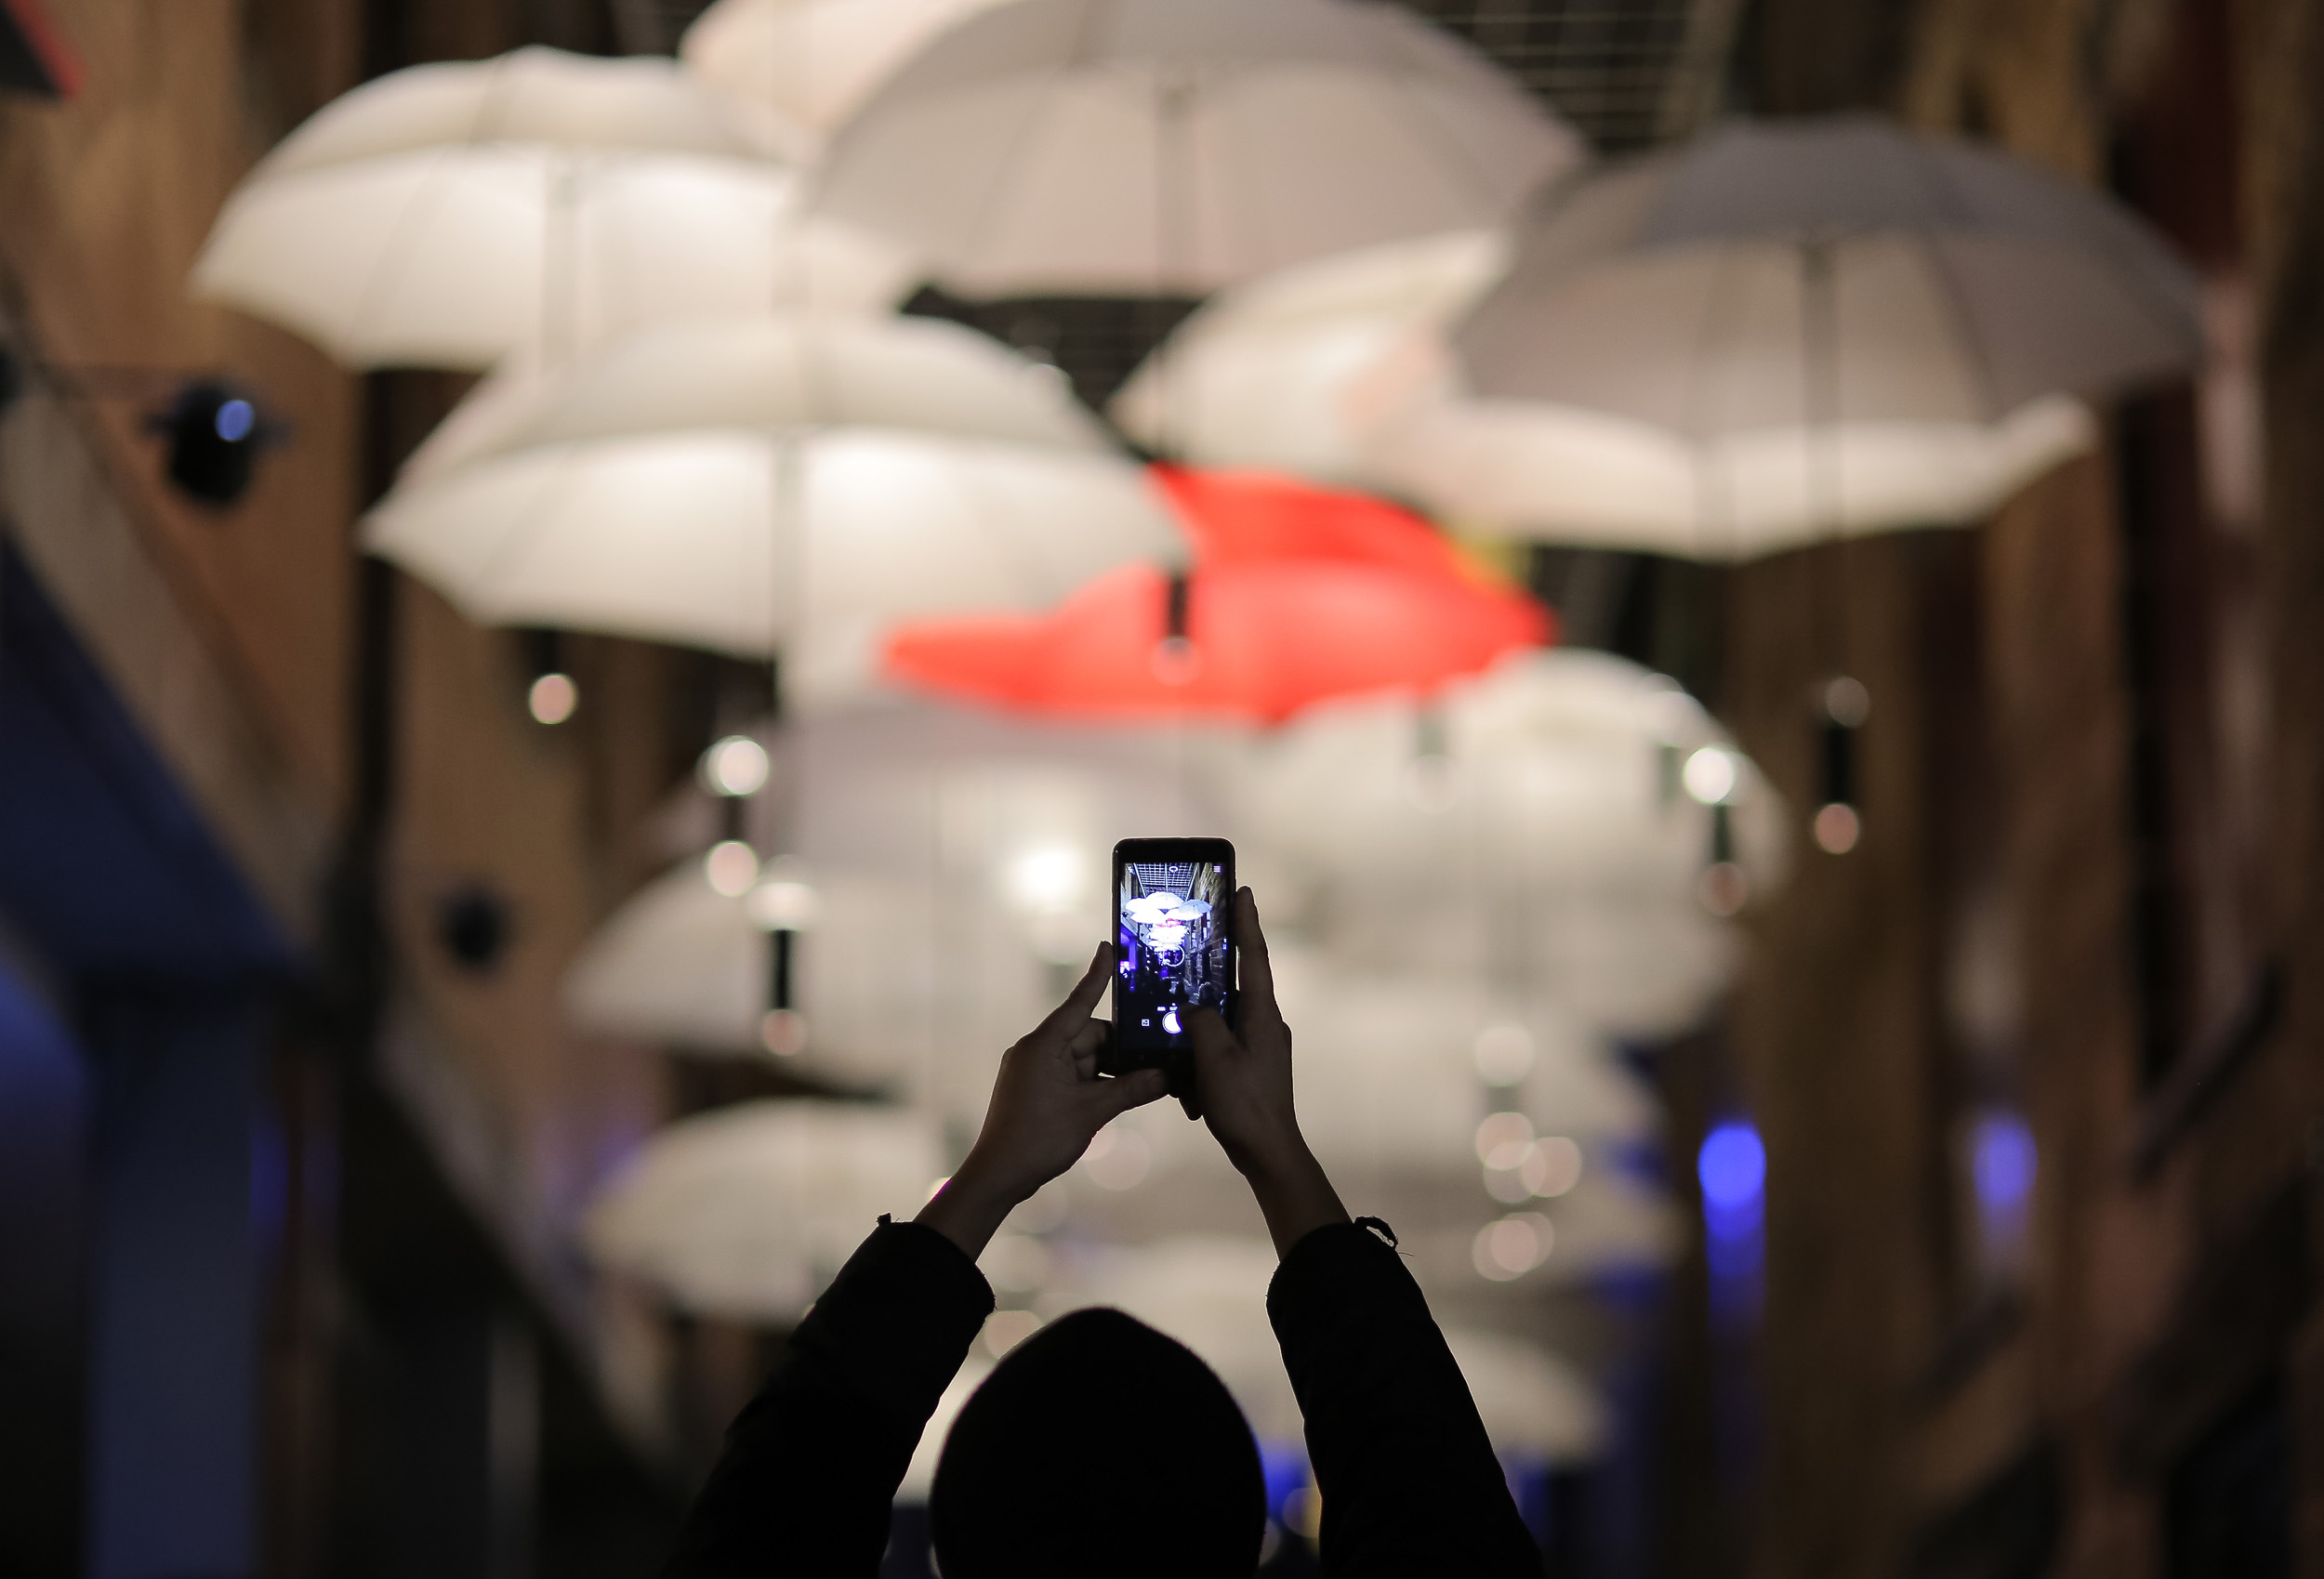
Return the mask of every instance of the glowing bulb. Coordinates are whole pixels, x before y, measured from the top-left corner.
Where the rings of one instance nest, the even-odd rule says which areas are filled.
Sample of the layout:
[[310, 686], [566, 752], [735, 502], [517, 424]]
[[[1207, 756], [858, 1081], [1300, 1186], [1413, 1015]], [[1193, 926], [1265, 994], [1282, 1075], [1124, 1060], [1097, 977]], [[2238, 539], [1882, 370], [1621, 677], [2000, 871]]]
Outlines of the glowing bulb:
[[1682, 771], [1682, 781], [1690, 796], [1702, 805], [1712, 806], [1728, 803], [1735, 793], [1739, 782], [1738, 763], [1735, 753], [1719, 746], [1704, 746], [1687, 757]]
[[1548, 1219], [1535, 1213], [1519, 1213], [1504, 1217], [1480, 1230], [1472, 1243], [1472, 1261], [1478, 1272], [1496, 1282], [1509, 1282], [1532, 1270], [1547, 1257], [1554, 1243], [1554, 1230]]
[[1080, 851], [1067, 845], [1049, 845], [1026, 850], [1013, 859], [1008, 870], [1008, 886], [1012, 896], [1027, 912], [1041, 913], [1068, 909], [1080, 895], [1085, 868]]
[[983, 1330], [982, 1341], [988, 1354], [997, 1359], [1003, 1357], [1018, 1344], [1033, 1335], [1043, 1324], [1040, 1317], [1033, 1312], [1020, 1309], [997, 1309], [987, 1318]]
[[252, 402], [244, 399], [236, 398], [225, 401], [218, 406], [213, 422], [218, 439], [230, 443], [237, 443], [249, 437], [256, 428], [256, 413]]
[[1748, 899], [1748, 882], [1740, 866], [1732, 862], [1719, 862], [1706, 868], [1698, 880], [1697, 896], [1705, 910], [1722, 919], [1732, 917], [1740, 912]]
[[[805, 882], [778, 876], [750, 888], [746, 899], [746, 911], [754, 925], [766, 931], [805, 931], [812, 928], [819, 914], [818, 893]], [[770, 863], [770, 872], [781, 863]]]
[[1849, 729], [1860, 728], [1868, 717], [1870, 700], [1868, 691], [1859, 680], [1843, 676], [1830, 680], [1825, 688], [1822, 700], [1827, 717], [1833, 722]]
[[1475, 1067], [1480, 1077], [1489, 1086], [1505, 1087], [1519, 1085], [1530, 1072], [1535, 1059], [1535, 1045], [1529, 1031], [1519, 1023], [1502, 1023], [1486, 1028], [1476, 1039], [1473, 1053]]
[[746, 842], [729, 839], [717, 844], [704, 857], [704, 875], [709, 887], [722, 897], [739, 898], [749, 891], [759, 875], [759, 862], [757, 854]]
[[528, 692], [528, 706], [533, 717], [541, 724], [551, 726], [561, 724], [570, 718], [576, 710], [578, 698], [577, 685], [570, 677], [561, 673], [548, 673], [535, 679]]
[[741, 797], [752, 795], [765, 784], [771, 769], [767, 753], [755, 740], [738, 735], [725, 738], [709, 748], [703, 757], [701, 777], [705, 786], [710, 793], [725, 797]]
[[1482, 1122], [1476, 1133], [1475, 1143], [1479, 1160], [1488, 1168], [1510, 1170], [1519, 1167], [1536, 1137], [1530, 1119], [1521, 1112], [1502, 1112], [1491, 1114]]
[[760, 1043], [770, 1054], [782, 1059], [795, 1058], [806, 1049], [808, 1039], [806, 1020], [799, 1011], [791, 1009], [771, 1009], [760, 1018]]
[[1716, 1207], [1733, 1209], [1750, 1203], [1763, 1191], [1766, 1165], [1765, 1149], [1756, 1129], [1747, 1123], [1732, 1122], [1718, 1126], [1706, 1137], [1698, 1152], [1697, 1174], [1705, 1199]]
[[1530, 1194], [1543, 1198], [1555, 1198], [1569, 1192], [1580, 1180], [1585, 1161], [1579, 1144], [1565, 1136], [1552, 1136], [1539, 1140], [1526, 1154], [1520, 1171]]
[[1816, 812], [1812, 825], [1814, 837], [1819, 848], [1834, 855], [1847, 854], [1855, 847], [1861, 837], [1861, 821], [1855, 809], [1845, 803], [1834, 802], [1824, 806]]

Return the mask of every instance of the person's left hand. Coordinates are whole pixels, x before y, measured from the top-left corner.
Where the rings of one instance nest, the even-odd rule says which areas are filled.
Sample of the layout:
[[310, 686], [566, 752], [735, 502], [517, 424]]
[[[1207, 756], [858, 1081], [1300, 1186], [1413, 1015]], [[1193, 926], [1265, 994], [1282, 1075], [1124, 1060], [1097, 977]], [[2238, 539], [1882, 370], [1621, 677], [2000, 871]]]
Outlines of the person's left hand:
[[974, 1259], [1012, 1208], [1078, 1161], [1100, 1128], [1122, 1112], [1165, 1095], [1166, 1077], [1157, 1070], [1140, 1070], [1116, 1078], [1100, 1077], [1096, 1064], [1112, 1027], [1090, 1015], [1111, 982], [1113, 945], [1101, 944], [1085, 975], [1062, 1005], [1004, 1056], [981, 1132], [966, 1161], [915, 1219], [947, 1235]]

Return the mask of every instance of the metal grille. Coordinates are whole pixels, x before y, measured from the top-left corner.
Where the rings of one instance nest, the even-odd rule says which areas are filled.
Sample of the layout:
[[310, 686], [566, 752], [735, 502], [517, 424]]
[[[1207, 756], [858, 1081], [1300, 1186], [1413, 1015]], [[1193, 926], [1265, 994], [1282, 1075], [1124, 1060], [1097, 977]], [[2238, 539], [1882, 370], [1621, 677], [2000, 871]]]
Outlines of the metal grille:
[[[1741, 0], [1395, 0], [1474, 45], [1525, 83], [1605, 152], [1630, 151], [1685, 134], [1716, 111]], [[636, 35], [631, 46], [667, 53], [708, 4], [708, 0], [619, 0], [627, 33]]]
[[1136, 875], [1140, 893], [1166, 892], [1184, 897], [1189, 894], [1196, 876], [1199, 863], [1129, 863], [1128, 870]]

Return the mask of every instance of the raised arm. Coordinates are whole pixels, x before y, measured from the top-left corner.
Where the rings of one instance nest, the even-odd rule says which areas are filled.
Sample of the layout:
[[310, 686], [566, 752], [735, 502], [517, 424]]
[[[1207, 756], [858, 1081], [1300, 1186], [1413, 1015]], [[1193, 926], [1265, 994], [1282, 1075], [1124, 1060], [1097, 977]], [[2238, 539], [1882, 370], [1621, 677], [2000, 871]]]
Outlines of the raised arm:
[[1005, 1055], [981, 1134], [964, 1164], [911, 1224], [881, 1223], [799, 1326], [770, 1380], [730, 1428], [720, 1458], [689, 1514], [663, 1579], [875, 1579], [888, 1541], [891, 1501], [928, 1419], [995, 1302], [974, 1262], [1010, 1210], [1078, 1159], [1099, 1127], [1121, 1112], [1164, 1094], [1158, 1071], [1102, 1081], [1095, 1066], [1106, 1027], [1089, 1015], [1110, 980], [1112, 949], [1102, 945], [1087, 974], [1061, 1007]]
[[1323, 1509], [1321, 1565], [1330, 1579], [1408, 1579], [1457, 1573], [1470, 1579], [1541, 1574], [1541, 1556], [1518, 1514], [1462, 1376], [1414, 1281], [1380, 1225], [1353, 1223], [1299, 1130], [1293, 1101], [1291, 1035], [1275, 1001], [1268, 954], [1254, 901], [1247, 888], [1236, 895], [1235, 939], [1241, 953], [1241, 1025], [1233, 1032], [1214, 1014], [1195, 1020], [1196, 1092], [1187, 1111], [1205, 1119], [1254, 1191], [1281, 1260], [1269, 1295], [1269, 1310], [1301, 1410]]

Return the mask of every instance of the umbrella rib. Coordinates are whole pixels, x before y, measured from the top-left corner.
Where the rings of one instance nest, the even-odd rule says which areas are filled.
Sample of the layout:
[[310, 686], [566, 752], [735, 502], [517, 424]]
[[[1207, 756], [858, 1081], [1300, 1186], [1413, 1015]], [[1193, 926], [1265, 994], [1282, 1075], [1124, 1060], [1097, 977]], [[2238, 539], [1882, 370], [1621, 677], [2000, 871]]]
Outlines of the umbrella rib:
[[1939, 235], [1925, 234], [1920, 251], [1927, 259], [1937, 284], [1937, 296], [1965, 349], [1984, 397], [1980, 421], [1990, 424], [2005, 414], [1988, 349], [1975, 327], [1975, 321], [1969, 309], [1967, 295], [1956, 278]]
[[442, 184], [433, 179], [438, 167], [449, 162], [459, 149], [471, 145], [443, 145], [429, 151], [429, 170], [403, 204], [390, 230], [388, 243], [365, 278], [349, 323], [350, 333], [372, 315], [382, 294], [390, 289], [387, 279], [405, 262], [412, 248], [416, 245], [416, 231], [426, 212], [442, 200]]
[[985, 183], [984, 198], [976, 208], [957, 256], [962, 259], [972, 257], [997, 221], [999, 207], [998, 195], [1022, 174], [1022, 157], [1035, 132], [1057, 112], [1057, 86], [1070, 75], [1073, 60], [1051, 68], [1043, 77], [1043, 99], [1035, 112], [1024, 119], [1011, 138], [1005, 155], [995, 162]]
[[492, 550], [479, 569], [474, 584], [482, 590], [502, 566], [547, 529], [548, 517], [579, 486], [578, 467], [571, 464], [570, 453], [560, 456], [550, 474], [540, 482], [531, 502], [512, 530]]
[[[1418, 126], [1421, 138], [1449, 153], [1449, 163], [1476, 193], [1488, 214], [1498, 219], [1505, 207], [1468, 150], [1416, 100], [1417, 95], [1408, 91], [1384, 96], [1400, 102], [1396, 114]], [[1388, 67], [1389, 74], [1400, 82], [1419, 80], [1420, 74], [1400, 60]]]

